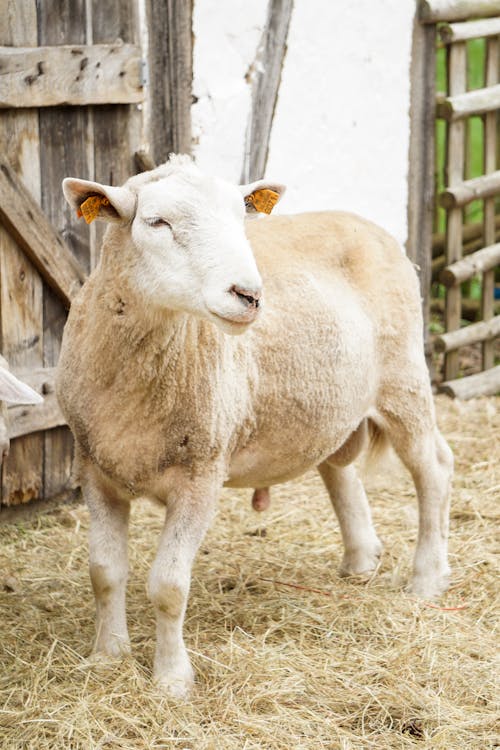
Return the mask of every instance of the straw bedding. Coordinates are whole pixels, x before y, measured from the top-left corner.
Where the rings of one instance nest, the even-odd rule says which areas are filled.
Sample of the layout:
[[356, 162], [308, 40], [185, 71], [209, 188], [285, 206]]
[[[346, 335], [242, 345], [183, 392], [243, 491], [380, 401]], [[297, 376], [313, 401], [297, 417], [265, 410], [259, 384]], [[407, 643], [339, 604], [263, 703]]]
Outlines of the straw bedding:
[[86, 662], [93, 636], [93, 599], [87, 571], [86, 510], [81, 506], [65, 506], [54, 512], [0, 527], [0, 748], [47, 748], [116, 749], [173, 748], [194, 750], [320, 748], [346, 750], [416, 748], [486, 750], [500, 745], [495, 707], [495, 619], [498, 614], [498, 581], [495, 577], [495, 525], [500, 487], [500, 399], [480, 399], [463, 404], [440, 397], [436, 400], [442, 428], [455, 453], [457, 466], [451, 517], [452, 589], [437, 603], [419, 601], [404, 592], [416, 536], [416, 512], [412, 483], [394, 459], [368, 481], [375, 523], [386, 546], [379, 571], [367, 582], [344, 581], [335, 575], [341, 554], [340, 534], [324, 490], [315, 473], [273, 490], [271, 509], [260, 516], [250, 509], [250, 491], [224, 490], [218, 516], [196, 561], [184, 635], [198, 676], [191, 703], [174, 703], [156, 692], [150, 681], [155, 623], [144, 586], [163, 518], [160, 508], [138, 503], [133, 511], [128, 608], [133, 657], [122, 662], [91, 666]]

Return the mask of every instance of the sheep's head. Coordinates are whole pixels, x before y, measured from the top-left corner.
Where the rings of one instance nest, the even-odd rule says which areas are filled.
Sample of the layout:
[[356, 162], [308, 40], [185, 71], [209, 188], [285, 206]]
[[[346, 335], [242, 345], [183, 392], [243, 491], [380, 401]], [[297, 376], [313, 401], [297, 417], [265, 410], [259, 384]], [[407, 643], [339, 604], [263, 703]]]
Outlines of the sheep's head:
[[189, 157], [173, 156], [167, 163], [156, 169], [132, 178], [122, 187], [112, 187], [73, 178], [64, 179], [63, 188], [67, 201], [89, 222], [96, 218], [117, 222], [128, 230], [135, 250], [131, 274], [133, 281], [150, 304], [208, 318], [228, 333], [239, 333], [257, 318], [261, 304], [262, 282], [244, 228], [245, 214], [263, 210], [268, 214], [285, 189], [282, 185], [261, 181], [245, 186], [236, 186], [223, 180], [203, 175]]

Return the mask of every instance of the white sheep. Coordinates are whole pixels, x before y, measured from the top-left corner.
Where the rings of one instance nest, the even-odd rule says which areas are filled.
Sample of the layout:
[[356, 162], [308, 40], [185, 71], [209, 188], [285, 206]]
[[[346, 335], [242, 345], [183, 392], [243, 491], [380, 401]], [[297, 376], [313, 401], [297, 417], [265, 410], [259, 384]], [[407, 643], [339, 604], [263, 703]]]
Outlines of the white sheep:
[[37, 404], [43, 402], [43, 398], [29, 386], [21, 381], [10, 372], [7, 361], [0, 354], [0, 467], [4, 459], [8, 456], [10, 443], [9, 438], [8, 422], [7, 403], [22, 404]]
[[90, 513], [90, 571], [97, 609], [95, 653], [116, 656], [130, 649], [124, 608], [127, 571], [127, 529], [130, 501], [142, 497], [157, 499], [166, 506], [165, 523], [149, 579], [149, 594], [157, 614], [157, 639], [154, 679], [173, 696], [186, 696], [194, 679], [182, 632], [193, 560], [213, 515], [221, 486], [264, 488], [290, 479], [317, 465], [339, 519], [345, 550], [340, 570], [343, 576], [375, 570], [381, 550], [365, 494], [352, 463], [364, 444], [369, 429], [388, 438], [415, 480], [421, 517], [411, 590], [425, 597], [437, 596], [447, 587], [448, 498], [453, 456], [438, 430], [423, 349], [420, 292], [415, 270], [395, 241], [380, 228], [351, 214], [332, 212], [270, 217], [245, 223], [245, 213], [272, 206], [284, 188], [261, 181], [241, 188], [203, 175], [187, 157], [173, 157], [165, 165], [131, 179], [121, 188], [70, 178], [63, 182], [66, 199], [88, 222], [97, 216], [110, 222], [104, 238], [100, 262], [74, 301], [64, 333], [57, 384], [59, 402], [76, 439], [75, 462]]

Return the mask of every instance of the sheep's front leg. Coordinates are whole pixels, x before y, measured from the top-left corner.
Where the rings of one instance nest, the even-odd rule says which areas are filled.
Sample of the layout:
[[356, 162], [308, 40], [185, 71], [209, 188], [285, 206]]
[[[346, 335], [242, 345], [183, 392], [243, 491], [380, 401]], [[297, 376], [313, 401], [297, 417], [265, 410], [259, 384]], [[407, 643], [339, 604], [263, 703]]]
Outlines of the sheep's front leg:
[[88, 476], [82, 483], [82, 490], [89, 509], [90, 516], [89, 539], [89, 553], [90, 575], [96, 602], [96, 640], [93, 652], [94, 656], [116, 657], [129, 653], [130, 649], [126, 620], [125, 601], [128, 566], [127, 542], [129, 511], [129, 503], [116, 496], [110, 489], [103, 486], [92, 477]]
[[153, 674], [155, 682], [170, 695], [177, 698], [186, 698], [194, 681], [194, 675], [184, 642], [182, 631], [190, 584], [192, 563], [212, 517], [217, 489], [202, 493], [190, 488], [177, 493], [175, 498], [169, 497], [165, 523], [160, 539], [158, 551], [149, 575], [149, 596], [156, 610], [157, 626], [157, 640]]

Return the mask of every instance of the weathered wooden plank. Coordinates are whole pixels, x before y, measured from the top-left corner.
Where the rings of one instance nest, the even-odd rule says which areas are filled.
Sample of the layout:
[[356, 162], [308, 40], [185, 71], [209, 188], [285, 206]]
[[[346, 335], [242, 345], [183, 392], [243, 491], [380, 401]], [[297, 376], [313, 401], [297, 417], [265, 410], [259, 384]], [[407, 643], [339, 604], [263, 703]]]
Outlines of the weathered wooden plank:
[[[93, 107], [93, 156], [96, 181], [118, 186], [136, 172], [134, 153], [139, 149], [142, 139], [142, 113], [135, 104]], [[98, 0], [87, 0], [92, 9], [91, 16], [93, 41], [97, 43], [108, 43], [118, 38], [129, 44], [137, 44], [139, 40], [138, 10], [136, 0], [107, 0], [106, 4]], [[95, 222], [95, 243], [92, 258], [92, 264], [97, 263], [105, 227], [102, 222]], [[151, 98], [150, 91], [148, 106]]]
[[146, 0], [146, 6], [149, 46], [149, 83], [150, 107], [148, 127], [148, 139], [151, 145], [151, 156], [158, 165], [166, 160], [170, 152], [191, 153], [192, 54], [192, 2], [180, 2], [176, 0]]
[[[82, 267], [88, 272], [90, 268], [89, 234], [84, 222], [75, 222], [73, 213], [64, 199], [61, 188], [61, 180], [69, 175], [93, 179], [93, 165], [89, 158], [89, 141], [92, 137], [89, 107], [69, 107], [46, 108], [40, 109], [40, 156], [43, 179], [42, 207], [56, 231], [61, 234]], [[62, 44], [85, 45], [88, 40], [86, 36], [87, 16], [85, 0], [72, 0], [71, 4], [56, 0], [44, 0], [38, 7], [39, 44], [45, 46]], [[65, 491], [71, 486], [72, 438], [67, 428], [58, 427], [45, 433], [44, 496], [46, 500]], [[52, 367], [57, 364], [63, 328], [66, 320], [66, 308], [47, 287], [44, 291], [44, 367]]]
[[[39, 274], [4, 226], [0, 226], [0, 332], [2, 352], [14, 369], [36, 367], [43, 365], [42, 282]], [[0, 153], [8, 155], [13, 168], [36, 200], [40, 198], [40, 168], [38, 152], [38, 111], [25, 109], [17, 112], [4, 110], [0, 112]], [[43, 496], [43, 461], [44, 441], [41, 435], [31, 435], [11, 441], [9, 457], [2, 464], [2, 507], [23, 503]], [[0, 27], [0, 45], [37, 46], [36, 3], [32, 0], [3, 0]]]
[[[440, 205], [448, 209], [460, 208], [468, 204], [474, 200], [492, 197], [500, 193], [500, 169], [492, 173], [458, 183], [456, 185], [447, 187], [447, 189], [441, 193], [439, 200]], [[462, 124], [457, 121], [456, 125]]]
[[57, 233], [39, 206], [6, 159], [0, 159], [0, 221], [7, 229], [10, 235], [14, 238], [46, 282], [51, 286], [69, 308], [71, 298], [84, 282], [86, 274], [74, 257], [65, 242]]
[[263, 177], [267, 161], [272, 122], [280, 83], [283, 64], [286, 51], [286, 44], [293, 6], [293, 0], [269, 0], [268, 13], [259, 48], [258, 58], [249, 74], [252, 82], [252, 102], [250, 116], [248, 122], [244, 160], [241, 179], [242, 183], [254, 181]]
[[457, 349], [460, 347], [479, 342], [491, 341], [500, 335], [500, 316], [497, 316], [487, 321], [481, 321], [464, 327], [456, 331], [442, 334], [436, 337], [434, 344], [435, 351], [440, 352], [446, 352]]
[[[500, 242], [482, 249], [444, 268], [440, 275], [439, 279], [445, 286], [450, 287], [456, 286], [477, 274], [482, 273], [494, 268], [500, 261]], [[491, 297], [493, 302], [493, 293]]]
[[500, 393], [500, 364], [483, 372], [466, 377], [444, 382], [438, 386], [438, 391], [445, 393], [454, 398], [465, 400], [476, 397], [496, 395]]
[[434, 26], [422, 26], [415, 18], [413, 30], [411, 76], [410, 129], [410, 149], [408, 187], [409, 192], [408, 207], [408, 228], [407, 253], [410, 259], [418, 266], [423, 309], [425, 346], [428, 362], [431, 365], [431, 353], [428, 340], [429, 307], [432, 248], [431, 250], [434, 204], [434, 161], [435, 157], [434, 118], [436, 45], [436, 32]]
[[[463, 180], [464, 157], [465, 151], [465, 126], [463, 121], [456, 121], [448, 124], [447, 135], [447, 182], [452, 188]], [[447, 49], [449, 95], [454, 96], [466, 91], [467, 61], [466, 42], [460, 42]], [[447, 215], [447, 228], [446, 259], [448, 266], [460, 260], [462, 256], [462, 230], [463, 216], [460, 208], [449, 208]], [[461, 292], [460, 287], [453, 287], [447, 291], [446, 298], [445, 323], [447, 332], [459, 329], [461, 317]], [[459, 367], [458, 356], [456, 352], [451, 352], [446, 355], [444, 367], [446, 379], [451, 380], [457, 376]]]
[[16, 375], [44, 397], [43, 403], [31, 406], [23, 405], [8, 405], [8, 432], [10, 440], [24, 435], [65, 425], [65, 420], [58, 404], [55, 389], [55, 382], [56, 368], [35, 368], [31, 370], [16, 371]]
[[426, 23], [449, 22], [458, 21], [476, 18], [485, 18], [500, 15], [500, 0], [420, 0], [419, 5], [419, 17], [422, 22]]
[[[486, 174], [494, 172], [497, 166], [496, 155], [496, 148], [497, 112], [489, 112], [484, 119], [484, 170]], [[494, 308], [495, 271], [493, 265], [489, 268], [485, 267], [482, 280], [481, 308], [483, 320], [488, 321], [493, 317]], [[500, 48], [498, 38], [487, 39], [486, 52], [485, 75], [485, 86], [491, 86], [499, 81]], [[495, 197], [485, 199], [483, 208], [484, 238], [485, 244], [489, 245], [495, 242], [496, 232], [496, 214]], [[482, 364], [483, 370], [493, 367], [494, 363], [494, 354], [493, 341], [485, 340], [482, 347]], [[496, 262], [500, 264], [500, 256]]]
[[483, 19], [475, 21], [468, 21], [452, 24], [445, 24], [440, 26], [438, 31], [442, 42], [448, 44], [455, 42], [478, 38], [484, 38], [500, 35], [500, 18], [494, 17], [487, 19]]
[[456, 120], [473, 115], [477, 115], [494, 111], [500, 108], [500, 85], [493, 85], [486, 88], [478, 89], [471, 91], [452, 97], [447, 97], [443, 99], [439, 99], [436, 104], [436, 115], [441, 118], [449, 120]]
[[0, 47], [0, 107], [43, 107], [47, 106], [125, 103], [140, 102], [143, 98], [141, 50], [139, 46], [115, 43], [107, 45], [66, 45], [34, 48]]

